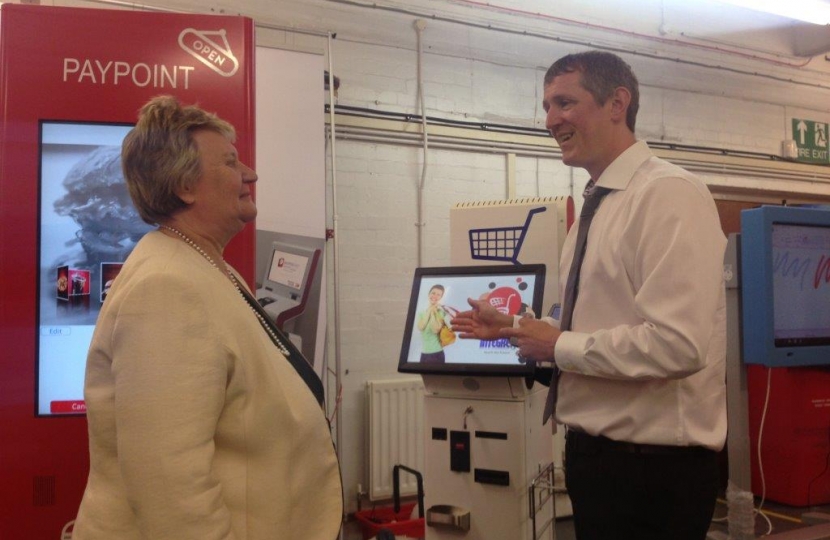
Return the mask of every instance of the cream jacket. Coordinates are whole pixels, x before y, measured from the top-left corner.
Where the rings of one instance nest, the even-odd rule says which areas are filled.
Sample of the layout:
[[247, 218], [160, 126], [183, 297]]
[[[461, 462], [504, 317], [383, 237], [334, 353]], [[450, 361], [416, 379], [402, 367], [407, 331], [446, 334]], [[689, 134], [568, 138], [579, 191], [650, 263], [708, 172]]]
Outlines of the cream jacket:
[[261, 327], [249, 306], [227, 278], [186, 243], [152, 231], [141, 240], [119, 274], [101, 311], [88, 356], [85, 387], [90, 446], [90, 475], [74, 529], [74, 540], [217, 540], [333, 540], [339, 532], [343, 507], [339, 469], [326, 418], [310, 391]]

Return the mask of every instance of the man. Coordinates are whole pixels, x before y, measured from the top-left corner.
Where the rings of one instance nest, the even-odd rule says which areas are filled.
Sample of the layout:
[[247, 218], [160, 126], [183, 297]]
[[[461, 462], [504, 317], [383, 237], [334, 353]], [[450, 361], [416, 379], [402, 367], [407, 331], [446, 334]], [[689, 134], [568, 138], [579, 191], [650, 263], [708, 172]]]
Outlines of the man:
[[[550, 66], [543, 85], [547, 128], [560, 146], [564, 164], [586, 169], [592, 180], [587, 191], [599, 204], [591, 220], [583, 215], [566, 238], [560, 263], [562, 312], [571, 321], [560, 331], [554, 319], [512, 318], [501, 315], [484, 302], [470, 299], [471, 309], [454, 318], [453, 327], [462, 338], [511, 337], [523, 359], [557, 367], [559, 375], [550, 389], [556, 397], [555, 420], [566, 427], [566, 484], [573, 504], [576, 533], [579, 540], [705, 539], [719, 487], [717, 454], [726, 438], [725, 367], [725, 298], [722, 269], [725, 241], [711, 194], [697, 177], [654, 156], [644, 142], [637, 142], [634, 132], [639, 100], [638, 81], [627, 64], [611, 53], [591, 51], [564, 57]], [[588, 231], [583, 261], [572, 270], [579, 228]], [[566, 283], [571, 272], [578, 272], [575, 300], [568, 306]]]

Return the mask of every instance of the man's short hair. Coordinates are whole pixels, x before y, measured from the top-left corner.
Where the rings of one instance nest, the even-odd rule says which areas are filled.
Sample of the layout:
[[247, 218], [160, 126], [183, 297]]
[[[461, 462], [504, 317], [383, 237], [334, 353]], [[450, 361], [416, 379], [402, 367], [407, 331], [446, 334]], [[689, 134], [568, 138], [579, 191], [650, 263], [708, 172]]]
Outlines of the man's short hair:
[[630, 66], [617, 55], [607, 52], [593, 50], [564, 56], [552, 64], [546, 73], [544, 80], [544, 86], [549, 85], [555, 77], [567, 73], [577, 72], [581, 74], [581, 84], [594, 98], [599, 105], [604, 105], [618, 87], [624, 87], [630, 92], [631, 97], [626, 116], [626, 124], [631, 131], [635, 132], [636, 118], [639, 107], [639, 86], [638, 81]]

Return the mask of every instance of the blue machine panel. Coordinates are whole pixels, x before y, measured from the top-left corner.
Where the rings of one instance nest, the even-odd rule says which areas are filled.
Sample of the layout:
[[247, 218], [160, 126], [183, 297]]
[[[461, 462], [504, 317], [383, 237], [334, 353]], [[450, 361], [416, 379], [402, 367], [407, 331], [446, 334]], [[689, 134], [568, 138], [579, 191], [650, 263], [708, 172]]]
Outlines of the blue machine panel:
[[741, 215], [741, 268], [743, 355], [746, 363], [776, 367], [830, 364], [830, 207], [789, 207], [766, 206], [743, 211]]

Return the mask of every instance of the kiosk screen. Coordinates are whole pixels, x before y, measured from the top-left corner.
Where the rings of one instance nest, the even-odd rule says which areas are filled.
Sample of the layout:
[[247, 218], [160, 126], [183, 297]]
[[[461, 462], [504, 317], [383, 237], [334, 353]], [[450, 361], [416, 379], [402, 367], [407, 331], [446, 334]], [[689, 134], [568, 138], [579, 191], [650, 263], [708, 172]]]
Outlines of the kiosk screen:
[[123, 179], [120, 160], [121, 142], [130, 129], [130, 125], [43, 121], [40, 125], [39, 223], [37, 299], [37, 332], [36, 415], [84, 414], [83, 387], [86, 356], [97, 317], [111, 285], [126, 258], [138, 241], [151, 227], [142, 221], [133, 206]]
[[541, 309], [545, 274], [545, 265], [418, 268], [415, 273], [399, 363], [399, 372], [468, 375], [518, 376], [532, 374], [532, 368], [519, 359], [513, 346], [505, 338], [488, 341], [457, 338], [451, 327], [451, 320], [456, 312], [469, 309], [468, 298], [484, 299], [501, 312], [508, 315], [521, 315], [529, 311], [538, 315]]

